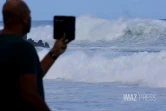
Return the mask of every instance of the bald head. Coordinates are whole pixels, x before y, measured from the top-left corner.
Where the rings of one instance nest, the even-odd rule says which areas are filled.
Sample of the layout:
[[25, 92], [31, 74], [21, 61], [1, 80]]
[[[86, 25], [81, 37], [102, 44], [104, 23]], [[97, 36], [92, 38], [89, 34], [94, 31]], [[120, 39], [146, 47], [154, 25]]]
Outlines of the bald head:
[[16, 32], [22, 35], [23, 35], [27, 34], [30, 30], [31, 26], [31, 21], [30, 10], [26, 3], [24, 1], [20, 0], [9, 0], [4, 4], [2, 13], [3, 13], [4, 30], [8, 30], [8, 32], [11, 32], [16, 33]]
[[30, 16], [30, 11], [28, 7], [24, 1], [20, 0], [9, 0], [4, 4], [3, 9], [3, 13], [2, 11], [3, 15], [4, 25], [7, 26], [11, 26], [19, 24], [25, 20], [26, 18], [26, 17]]

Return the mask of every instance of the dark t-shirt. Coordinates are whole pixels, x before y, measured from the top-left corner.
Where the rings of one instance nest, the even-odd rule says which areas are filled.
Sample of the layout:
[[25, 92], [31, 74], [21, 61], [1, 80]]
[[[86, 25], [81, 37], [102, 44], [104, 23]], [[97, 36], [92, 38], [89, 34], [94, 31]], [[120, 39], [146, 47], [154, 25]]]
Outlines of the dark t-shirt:
[[8, 109], [8, 108], [12, 108], [12, 110], [19, 110], [18, 107], [23, 106], [27, 106], [25, 102], [21, 97], [19, 83], [19, 76], [22, 74], [36, 74], [37, 78], [37, 85], [38, 91], [41, 96], [44, 99], [43, 83], [42, 78], [42, 69], [40, 63], [39, 58], [35, 49], [34, 46], [27, 41], [23, 40], [21, 37], [14, 35], [6, 35], [0, 34], [0, 99], [1, 103], [2, 103], [0, 108], [4, 107]]

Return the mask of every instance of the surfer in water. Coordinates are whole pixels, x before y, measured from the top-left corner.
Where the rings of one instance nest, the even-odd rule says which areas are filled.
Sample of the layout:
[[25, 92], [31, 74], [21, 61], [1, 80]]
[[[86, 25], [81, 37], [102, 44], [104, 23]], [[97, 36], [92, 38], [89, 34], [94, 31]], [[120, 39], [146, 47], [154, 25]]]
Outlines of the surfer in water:
[[36, 50], [33, 45], [23, 39], [24, 35], [30, 32], [31, 24], [31, 18], [30, 14], [31, 12], [29, 8], [25, 2], [21, 0], [9, 0], [4, 4], [2, 13], [3, 15], [4, 29], [1, 30], [0, 35], [0, 60], [1, 76], [0, 85], [1, 89], [0, 93], [1, 105], [1, 109], [8, 111], [12, 110], [13, 111], [50, 111], [50, 110], [45, 101], [43, 83], [43, 78], [47, 73], [50, 68], [58, 57], [65, 52], [68, 43], [65, 40], [65, 36], [60, 39], [56, 41], [53, 47], [49, 52], [43, 59], [40, 63]]

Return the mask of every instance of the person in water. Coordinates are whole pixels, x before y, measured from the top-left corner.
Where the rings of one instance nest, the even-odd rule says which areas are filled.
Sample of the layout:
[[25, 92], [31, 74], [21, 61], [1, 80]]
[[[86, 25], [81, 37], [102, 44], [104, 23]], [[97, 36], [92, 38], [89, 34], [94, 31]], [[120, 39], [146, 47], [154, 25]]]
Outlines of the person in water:
[[24, 1], [20, 0], [8, 0], [3, 6], [3, 12], [2, 10], [3, 17], [4, 29], [1, 30], [0, 35], [0, 64], [1, 78], [0, 83], [1, 89], [0, 93], [1, 107], [5, 111], [50, 111], [50, 109], [45, 101], [43, 82], [43, 78], [47, 73], [50, 68], [60, 55], [64, 53], [67, 47], [68, 42], [65, 42], [65, 36], [60, 39], [56, 41], [53, 47], [43, 59], [40, 63], [39, 58], [34, 46], [27, 41], [23, 39], [26, 34], [30, 32], [31, 26], [31, 12], [28, 6]]

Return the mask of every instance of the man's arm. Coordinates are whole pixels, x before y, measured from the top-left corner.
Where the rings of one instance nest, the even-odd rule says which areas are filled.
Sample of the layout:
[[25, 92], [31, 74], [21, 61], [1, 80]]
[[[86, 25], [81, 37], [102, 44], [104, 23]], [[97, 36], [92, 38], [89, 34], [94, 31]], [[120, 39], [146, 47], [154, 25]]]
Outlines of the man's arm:
[[43, 99], [42, 98], [38, 93], [37, 91], [36, 78], [35, 74], [22, 74], [20, 77], [20, 85], [22, 97], [26, 103], [27, 102], [35, 111], [50, 111], [50, 110]]
[[[60, 55], [56, 55], [55, 53], [54, 59], [50, 54], [50, 51], [44, 58], [41, 62], [42, 70], [43, 68], [43, 78], [45, 76], [48, 71], [54, 63], [59, 56]], [[52, 53], [54, 53], [53, 50]]]
[[62, 37], [62, 38], [56, 41], [52, 49], [44, 58], [41, 62], [42, 70], [43, 68], [43, 77], [44, 77], [53, 64], [62, 53], [64, 53], [67, 47], [67, 44], [70, 42], [65, 41], [65, 37]]

